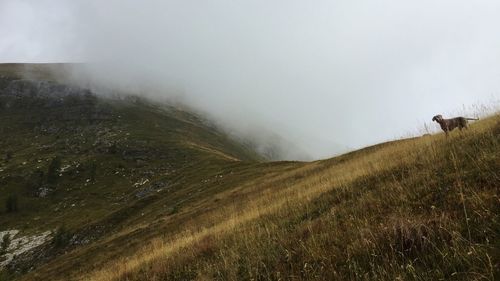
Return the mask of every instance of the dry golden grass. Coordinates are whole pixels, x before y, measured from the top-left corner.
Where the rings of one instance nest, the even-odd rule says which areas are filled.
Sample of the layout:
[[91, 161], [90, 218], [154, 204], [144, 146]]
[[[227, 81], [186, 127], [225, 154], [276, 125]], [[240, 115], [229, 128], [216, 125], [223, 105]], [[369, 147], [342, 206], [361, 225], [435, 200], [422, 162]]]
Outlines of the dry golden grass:
[[219, 208], [194, 218], [183, 226], [183, 230], [166, 238], [156, 239], [135, 255], [110, 262], [95, 272], [82, 276], [83, 280], [372, 280], [435, 280], [442, 279], [471, 280], [494, 280], [498, 275], [499, 193], [500, 179], [499, 150], [500, 118], [495, 116], [474, 124], [469, 131], [462, 133], [454, 132], [448, 140], [441, 134], [385, 144], [328, 160], [304, 164], [297, 164], [296, 168], [268, 175], [261, 175], [217, 196], [228, 199], [238, 193], [237, 201], [223, 204]]

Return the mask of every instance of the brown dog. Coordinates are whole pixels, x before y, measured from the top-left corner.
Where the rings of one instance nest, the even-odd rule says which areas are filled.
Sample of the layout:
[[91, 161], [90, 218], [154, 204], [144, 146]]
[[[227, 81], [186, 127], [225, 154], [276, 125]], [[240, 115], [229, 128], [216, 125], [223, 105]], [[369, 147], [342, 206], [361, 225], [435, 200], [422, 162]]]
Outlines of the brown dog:
[[448, 136], [448, 133], [458, 127], [461, 131], [464, 128], [468, 129], [468, 120], [480, 120], [477, 118], [473, 118], [457, 117], [449, 119], [444, 119], [441, 115], [437, 115], [432, 118], [432, 121], [435, 121], [440, 124], [441, 129], [445, 132], [446, 136]]

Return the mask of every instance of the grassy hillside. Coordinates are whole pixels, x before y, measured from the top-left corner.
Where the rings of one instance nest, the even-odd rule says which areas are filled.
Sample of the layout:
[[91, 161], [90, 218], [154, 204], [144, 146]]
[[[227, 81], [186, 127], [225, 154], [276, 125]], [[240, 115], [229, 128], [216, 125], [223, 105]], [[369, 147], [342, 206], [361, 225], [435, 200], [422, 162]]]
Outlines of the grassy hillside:
[[235, 185], [231, 191], [216, 195], [221, 198], [218, 209], [193, 217], [175, 232], [153, 240], [139, 252], [97, 267], [95, 272], [80, 276], [86, 280], [367, 280], [494, 280], [499, 278], [499, 205], [500, 169], [499, 152], [500, 118], [495, 116], [472, 125], [471, 129], [463, 134], [456, 132], [448, 139], [440, 135], [389, 143], [328, 160], [304, 164], [285, 165], [273, 164], [276, 170]]
[[[228, 178], [226, 173], [216, 185], [230, 184], [228, 188], [211, 191], [176, 214], [162, 213], [154, 223], [133, 225], [101, 242], [94, 249], [74, 251], [25, 276], [24, 280], [42, 280], [46, 278], [93, 280], [278, 280], [296, 279], [305, 280], [492, 280], [498, 279], [499, 243], [499, 154], [500, 117], [496, 116], [477, 123], [467, 132], [461, 135], [455, 132], [449, 140], [440, 135], [389, 143], [328, 160], [309, 163], [275, 163], [234, 166], [231, 171], [238, 170], [238, 175]], [[136, 249], [113, 254], [120, 245]], [[81, 260], [76, 265], [68, 260]]]
[[330, 159], [313, 162], [264, 162], [249, 148], [233, 141], [201, 118], [178, 108], [154, 104], [137, 98], [111, 99], [96, 98], [91, 92], [53, 83], [18, 80], [2, 77], [0, 84], [0, 230], [16, 229], [27, 235], [51, 230], [50, 240], [38, 247], [17, 257], [0, 275], [0, 280], [348, 280], [494, 280], [500, 278], [500, 229], [499, 220], [500, 162], [499, 157], [500, 119], [498, 115], [476, 122], [465, 133], [453, 132], [448, 139], [441, 134], [380, 144]]
[[[217, 182], [221, 170], [237, 166], [240, 170], [247, 165], [253, 165], [262, 159], [250, 149], [226, 137], [222, 132], [200, 117], [176, 107], [155, 104], [133, 97], [118, 99], [99, 98], [87, 90], [45, 81], [19, 79], [16, 75], [0, 76], [0, 231], [20, 230], [20, 235], [35, 235], [47, 231], [53, 232], [52, 237], [62, 240], [56, 244], [48, 243], [25, 255], [16, 258], [4, 276], [18, 276], [68, 251], [89, 245], [129, 225], [154, 221], [160, 214], [180, 212], [186, 204], [224, 186], [212, 184], [209, 188], [203, 189], [210, 182]], [[0, 243], [0, 264], [4, 249]], [[236, 165], [244, 160], [246, 165]]]

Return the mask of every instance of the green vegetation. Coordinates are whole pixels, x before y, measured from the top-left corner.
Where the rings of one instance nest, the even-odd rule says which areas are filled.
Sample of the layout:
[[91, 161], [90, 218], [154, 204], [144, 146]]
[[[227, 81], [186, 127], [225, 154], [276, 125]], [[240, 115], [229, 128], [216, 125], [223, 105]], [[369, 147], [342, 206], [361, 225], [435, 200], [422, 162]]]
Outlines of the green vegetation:
[[263, 175], [238, 192], [252, 191], [252, 196], [239, 198], [236, 204], [231, 203], [185, 226], [167, 238], [154, 241], [125, 262], [118, 260], [91, 275], [91, 280], [285, 280], [492, 280], [498, 279], [499, 212], [498, 193], [500, 184], [499, 149], [500, 118], [496, 116], [476, 124], [467, 134], [456, 134], [447, 139], [440, 135], [389, 143], [331, 159], [303, 165], [298, 163], [293, 170], [282, 170], [278, 180], [270, 175]]
[[11, 151], [7, 151], [5, 154], [5, 161], [7, 161], [7, 162], [11, 160], [13, 156], [13, 155]]
[[[121, 210], [132, 210], [139, 213], [145, 197], [162, 197], [157, 193], [193, 192], [182, 188], [183, 184], [190, 181], [199, 181], [224, 166], [231, 165], [239, 160], [254, 161], [260, 159], [255, 153], [231, 140], [201, 119], [178, 108], [152, 104], [141, 99], [129, 98], [122, 100], [98, 100], [84, 92], [83, 98], [73, 97], [54, 104], [53, 99], [42, 97], [5, 97], [0, 87], [0, 106], [10, 104], [0, 110], [0, 126], [2, 133], [0, 140], [0, 155], [7, 155], [0, 158], [0, 203], [13, 202], [8, 194], [16, 194], [23, 207], [14, 215], [0, 217], [1, 228], [12, 228], [27, 231], [53, 230], [63, 223], [70, 230], [92, 228], [97, 225], [129, 219]], [[197, 171], [198, 164], [208, 168], [202, 171]], [[32, 87], [29, 83], [21, 87]], [[153, 200], [166, 198], [148, 198]], [[165, 201], [170, 206], [175, 205]]]
[[473, 123], [469, 131], [453, 132], [448, 139], [442, 134], [385, 143], [326, 160], [308, 163], [296, 162], [265, 162], [250, 149], [233, 141], [198, 117], [179, 108], [153, 104], [138, 98], [115, 100], [75, 97], [56, 105], [44, 99], [14, 100], [2, 96], [0, 87], [0, 106], [8, 104], [0, 113], [0, 129], [5, 137], [0, 139], [0, 155], [12, 155], [0, 159], [0, 199], [5, 203], [9, 194], [16, 194], [22, 206], [16, 213], [0, 214], [0, 230], [19, 229], [27, 234], [53, 230], [53, 240], [38, 253], [43, 259], [26, 260], [26, 270], [20, 265], [17, 271], [0, 272], [0, 279], [37, 280], [435, 280], [496, 280], [500, 278], [499, 259], [500, 115]]
[[[250, 149], [240, 145], [197, 116], [175, 107], [155, 104], [136, 98], [128, 98], [111, 100], [99, 99], [85, 91], [70, 98], [56, 98], [41, 95], [45, 92], [53, 95], [64, 94], [65, 88], [59, 85], [43, 84], [44, 89], [33, 92], [32, 87], [38, 87], [36, 82], [24, 81], [2, 77], [0, 82], [0, 195], [3, 210], [0, 214], [0, 230], [17, 229], [22, 233], [35, 234], [51, 230], [56, 237], [52, 245], [62, 251], [43, 248], [44, 254], [50, 259], [35, 259], [24, 269], [15, 268], [16, 272], [23, 272], [58, 257], [63, 253], [74, 249], [85, 251], [95, 243], [137, 224], [157, 222], [159, 217], [167, 211], [174, 215], [195, 200], [231, 187], [203, 184], [204, 179], [216, 183], [215, 175], [225, 169], [243, 170], [239, 165], [241, 160], [245, 161], [244, 167], [258, 162], [261, 158]], [[26, 95], [10, 95], [8, 91], [20, 91], [26, 91]], [[75, 238], [70, 243], [64, 233], [71, 233]], [[141, 245], [135, 244], [127, 249], [134, 249]], [[79, 261], [70, 258], [68, 264]], [[150, 233], [155, 236], [161, 229]], [[61, 233], [60, 225], [66, 226]], [[13, 277], [19, 277], [17, 273], [13, 273]], [[122, 251], [121, 246], [114, 249]]]
[[53, 184], [57, 181], [57, 179], [59, 176], [59, 174], [61, 166], [61, 161], [60, 157], [56, 156], [51, 161], [48, 168], [47, 175], [47, 182]]
[[69, 233], [65, 226], [60, 226], [62, 227], [57, 228], [56, 232], [53, 234], [53, 238], [52, 242], [55, 248], [62, 248], [68, 245], [70, 241], [71, 237], [71, 233]]
[[17, 212], [18, 210], [18, 200], [16, 195], [14, 194], [9, 194], [5, 200], [5, 209], [6, 213], [10, 213]]

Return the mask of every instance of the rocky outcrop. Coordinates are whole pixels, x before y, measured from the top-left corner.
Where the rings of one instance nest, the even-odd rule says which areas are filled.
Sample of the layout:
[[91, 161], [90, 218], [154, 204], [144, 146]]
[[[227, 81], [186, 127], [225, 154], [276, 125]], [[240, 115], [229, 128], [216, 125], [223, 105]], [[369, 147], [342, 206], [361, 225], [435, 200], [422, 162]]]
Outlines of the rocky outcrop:
[[51, 231], [47, 231], [42, 233], [31, 235], [19, 236], [19, 230], [10, 230], [0, 231], [0, 239], [1, 243], [0, 256], [0, 270], [11, 263], [14, 258], [18, 256], [22, 255], [42, 245], [51, 239]]

